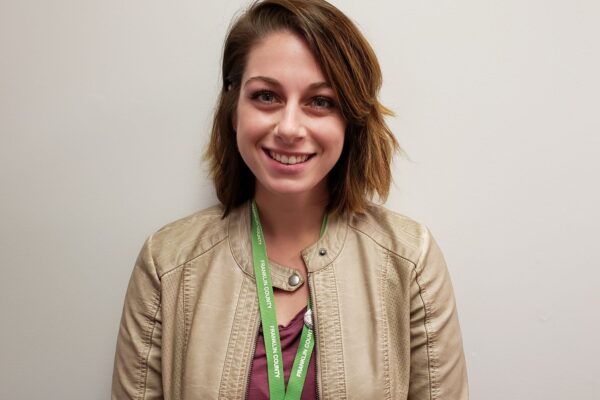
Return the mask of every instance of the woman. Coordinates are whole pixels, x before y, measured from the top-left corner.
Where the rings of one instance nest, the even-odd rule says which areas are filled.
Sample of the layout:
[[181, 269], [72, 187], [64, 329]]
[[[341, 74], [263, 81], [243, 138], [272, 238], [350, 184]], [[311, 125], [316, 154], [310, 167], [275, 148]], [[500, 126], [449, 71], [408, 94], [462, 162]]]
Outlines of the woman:
[[391, 182], [390, 163], [397, 144], [382, 117], [388, 111], [376, 100], [382, 77], [372, 49], [350, 20], [333, 6], [321, 0], [266, 0], [255, 3], [232, 25], [224, 46], [223, 83], [207, 155], [220, 204], [164, 227], [147, 240], [136, 263], [128, 288], [118, 340], [113, 382], [113, 399], [242, 399], [285, 398], [322, 399], [467, 399], [466, 371], [452, 288], [441, 252], [425, 227], [369, 202], [374, 193], [385, 199]]

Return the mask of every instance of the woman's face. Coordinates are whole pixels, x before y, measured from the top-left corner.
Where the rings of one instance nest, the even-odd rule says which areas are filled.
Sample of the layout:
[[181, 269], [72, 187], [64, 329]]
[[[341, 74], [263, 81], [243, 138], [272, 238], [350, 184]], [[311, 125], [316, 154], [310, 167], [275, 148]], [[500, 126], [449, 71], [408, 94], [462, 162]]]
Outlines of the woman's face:
[[318, 196], [327, 195], [326, 176], [338, 160], [343, 148], [346, 123], [341, 114], [332, 88], [328, 84], [321, 68], [303, 38], [288, 31], [278, 31], [268, 35], [251, 49], [242, 79], [237, 109], [233, 119], [240, 154], [256, 178], [256, 189], [278, 194], [305, 194]]

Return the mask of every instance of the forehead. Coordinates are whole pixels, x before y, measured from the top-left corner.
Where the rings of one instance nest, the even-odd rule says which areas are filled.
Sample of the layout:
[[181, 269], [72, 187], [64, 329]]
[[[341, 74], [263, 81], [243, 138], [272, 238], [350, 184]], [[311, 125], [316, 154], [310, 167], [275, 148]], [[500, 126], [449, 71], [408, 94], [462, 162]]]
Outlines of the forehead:
[[327, 80], [318, 61], [314, 56], [306, 41], [301, 36], [286, 30], [273, 32], [267, 35], [251, 48], [248, 57], [245, 70], [242, 78], [244, 82], [249, 79], [256, 76], [266, 76], [284, 83], [299, 83], [312, 84], [316, 82], [326, 82]]

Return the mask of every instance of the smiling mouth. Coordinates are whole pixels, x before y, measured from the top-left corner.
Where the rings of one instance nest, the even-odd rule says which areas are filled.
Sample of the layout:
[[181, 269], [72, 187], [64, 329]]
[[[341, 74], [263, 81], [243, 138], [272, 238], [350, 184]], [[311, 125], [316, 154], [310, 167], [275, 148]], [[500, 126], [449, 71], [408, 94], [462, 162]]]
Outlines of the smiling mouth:
[[282, 164], [289, 165], [293, 165], [300, 164], [305, 162], [314, 156], [314, 154], [307, 154], [287, 155], [275, 152], [271, 150], [265, 150], [265, 151], [270, 158], [277, 161]]

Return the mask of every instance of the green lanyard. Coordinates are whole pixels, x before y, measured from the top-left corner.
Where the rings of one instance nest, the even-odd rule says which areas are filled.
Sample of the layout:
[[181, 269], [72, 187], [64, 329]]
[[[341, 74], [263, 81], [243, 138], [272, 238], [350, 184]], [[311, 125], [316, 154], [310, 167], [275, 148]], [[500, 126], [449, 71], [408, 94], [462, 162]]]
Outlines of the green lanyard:
[[[271, 400], [293, 400], [300, 399], [310, 360], [315, 343], [313, 330], [305, 324], [302, 331], [300, 342], [289, 379], [286, 392], [284, 379], [283, 362], [280, 339], [276, 315], [272, 283], [264, 238], [255, 201], [252, 201], [252, 215], [251, 219], [252, 237], [252, 247], [253, 259], [264, 339], [268, 370], [269, 391]], [[321, 235], [323, 234], [327, 220], [325, 216], [321, 229]], [[307, 312], [311, 310], [310, 298], [307, 308]]]

